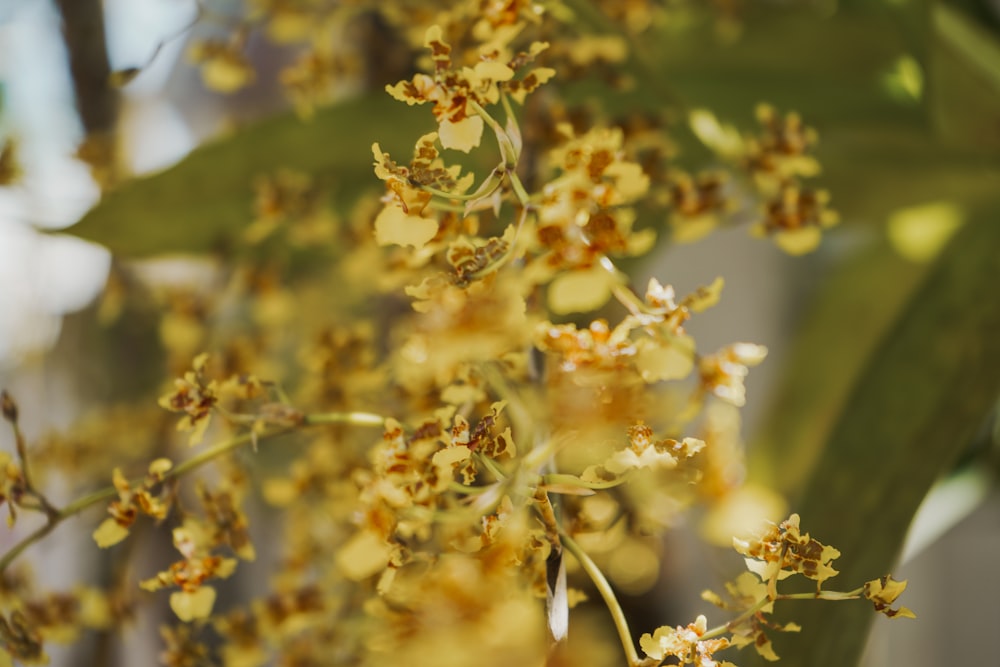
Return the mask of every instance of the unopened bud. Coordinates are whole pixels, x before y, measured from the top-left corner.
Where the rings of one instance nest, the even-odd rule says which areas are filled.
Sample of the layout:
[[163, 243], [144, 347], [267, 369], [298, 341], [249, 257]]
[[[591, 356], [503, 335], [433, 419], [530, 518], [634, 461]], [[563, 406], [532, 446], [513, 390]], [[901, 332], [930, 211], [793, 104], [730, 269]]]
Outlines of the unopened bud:
[[0, 408], [5, 419], [14, 424], [18, 418], [18, 408], [12, 396], [4, 389], [0, 394]]

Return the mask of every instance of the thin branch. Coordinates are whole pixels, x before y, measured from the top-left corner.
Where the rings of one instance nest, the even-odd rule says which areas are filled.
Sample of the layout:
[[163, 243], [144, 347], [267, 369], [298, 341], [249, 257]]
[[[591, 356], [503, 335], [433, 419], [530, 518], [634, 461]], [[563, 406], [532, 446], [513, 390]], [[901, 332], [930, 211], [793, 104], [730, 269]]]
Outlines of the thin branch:
[[19, 557], [21, 553], [29, 547], [42, 539], [55, 529], [56, 526], [61, 522], [62, 518], [51, 518], [44, 525], [31, 533], [19, 542], [0, 558], [0, 574], [6, 571], [7, 567], [15, 560]]
[[24, 435], [19, 426], [19, 413], [16, 402], [7, 391], [3, 390], [0, 394], [0, 402], [2, 409], [3, 418], [10, 423], [15, 440], [15, 447], [24, 483], [24, 489], [28, 498], [34, 499], [35, 503], [19, 503], [26, 509], [43, 512], [50, 519], [58, 512], [44, 494], [34, 486], [27, 453], [27, 444]]
[[[115, 498], [119, 491], [113, 486], [109, 486], [90, 493], [77, 499], [60, 509], [47, 513], [49, 517], [45, 524], [25, 537], [0, 558], [0, 574], [29, 547], [42, 539], [67, 518], [74, 516], [95, 505]], [[162, 477], [163, 481], [176, 478], [244, 445], [288, 433], [295, 430], [295, 426], [283, 426], [261, 434], [250, 431], [213, 445], [165, 472]], [[302, 421], [302, 426], [347, 423], [360, 426], [382, 426], [386, 419], [378, 414], [363, 412], [307, 414]], [[145, 477], [130, 481], [130, 486], [138, 486], [144, 483]]]
[[118, 94], [111, 84], [111, 70], [107, 52], [102, 0], [55, 0], [63, 20], [63, 34], [69, 58], [69, 65], [75, 92], [77, 106], [83, 128], [87, 134], [112, 134], [118, 116]]
[[619, 636], [629, 666], [634, 667], [644, 664], [635, 648], [624, 612], [608, 581], [601, 570], [576, 542], [563, 531], [560, 531], [560, 540], [563, 546], [575, 557], [596, 587], [611, 615]]
[[612, 480], [591, 482], [582, 479], [575, 475], [560, 473], [550, 473], [542, 475], [542, 484], [548, 486], [555, 485], [577, 487], [582, 489], [599, 490], [607, 489], [622, 485], [628, 480], [624, 477]]

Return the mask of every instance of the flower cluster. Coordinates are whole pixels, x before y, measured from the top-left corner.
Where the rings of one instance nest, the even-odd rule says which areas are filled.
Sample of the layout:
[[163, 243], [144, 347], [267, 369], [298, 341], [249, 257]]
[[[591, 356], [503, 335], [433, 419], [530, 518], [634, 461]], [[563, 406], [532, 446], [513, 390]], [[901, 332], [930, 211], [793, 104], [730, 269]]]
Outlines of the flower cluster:
[[[273, 166], [246, 186], [253, 192], [234, 267], [214, 267], [198, 285], [147, 288], [139, 268], [117, 267], [102, 310], [111, 323], [155, 293], [165, 310], [156, 324], [172, 386], [159, 400], [161, 411], [104, 412], [117, 429], [79, 425], [70, 436], [49, 439], [32, 454], [112, 471], [111, 484], [58, 509], [35, 487], [13, 400], [4, 392], [3, 415], [16, 429], [17, 457], [0, 453], [0, 503], [41, 513], [47, 521], [3, 558], [3, 567], [69, 517], [101, 504], [108, 512], [91, 536], [102, 549], [135, 537], [142, 514], [170, 537], [179, 557], [148, 565], [120, 546], [110, 551], [119, 575], [108, 592], [39, 595], [13, 580], [0, 582], [0, 642], [8, 654], [27, 663], [43, 659], [43, 642], [82, 628], [110, 627], [151, 601], [166, 602], [180, 624], [162, 626], [160, 662], [171, 667], [342, 664], [480, 665], [613, 663], [600, 632], [568, 634], [570, 612], [583, 627], [610, 612], [629, 667], [669, 664], [732, 667], [714, 656], [726, 648], [752, 645], [765, 659], [777, 658], [767, 632], [797, 630], [770, 620], [776, 602], [803, 596], [778, 590], [788, 576], [816, 581], [812, 599], [867, 599], [889, 617], [913, 615], [895, 602], [906, 584], [884, 576], [848, 593], [824, 590], [839, 552], [801, 532], [797, 515], [736, 546], [750, 570], [708, 598], [735, 617], [712, 629], [703, 615], [688, 625], [658, 627], [634, 644], [615, 591], [640, 594], [656, 584], [665, 534], [692, 504], [724, 502], [743, 477], [738, 409], [747, 401], [746, 377], [768, 352], [763, 346], [740, 341], [703, 353], [689, 323], [721, 300], [724, 279], [715, 277], [685, 296], [659, 277], [637, 285], [623, 267], [662, 240], [695, 240], [736, 209], [728, 171], [690, 175], [677, 167], [660, 118], [631, 116], [612, 124], [597, 110], [568, 109], [561, 95], [568, 79], [616, 70], [630, 56], [624, 35], [577, 34], [585, 7], [515, 0], [471, 2], [436, 11], [418, 3], [252, 0], [230, 38], [195, 42], [192, 53], [208, 86], [231, 93], [258, 78], [243, 50], [252, 31], [260, 29], [275, 43], [298, 49], [279, 76], [304, 116], [357, 67], [331, 37], [367, 22], [398, 37], [408, 60], [383, 88], [400, 103], [432, 107], [407, 162], [398, 162], [377, 142], [372, 145], [374, 179], [382, 194], [332, 209], [324, 175]], [[797, 118], [761, 108], [761, 134], [745, 138], [702, 113], [691, 116], [694, 133], [745, 171], [768, 203], [761, 229], [789, 251], [809, 250], [832, 220], [823, 194], [799, 185], [819, 170], [810, 153], [816, 135]], [[627, 35], [643, 31], [657, 18], [655, 2], [597, 3], [596, 18], [621, 21]], [[215, 590], [220, 580], [253, 584], [232, 597]], [[257, 558], [271, 577], [245, 576]], [[141, 458], [146, 474], [129, 478]]]
[[[220, 412], [231, 417], [219, 402], [226, 398], [245, 402], [260, 398], [264, 393], [264, 385], [253, 375], [234, 375], [222, 382], [207, 377], [208, 353], [202, 353], [193, 360], [193, 369], [174, 381], [174, 391], [160, 398], [159, 403], [164, 409], [185, 414], [177, 424], [177, 431], [190, 432], [189, 445], [195, 445], [202, 441], [213, 414]], [[295, 420], [295, 416], [276, 409], [270, 404], [265, 404], [251, 419], [258, 429], [267, 421]]]
[[588, 467], [581, 476], [582, 481], [599, 483], [617, 480], [630, 471], [647, 468], [652, 470], [663, 469], [671, 470], [677, 467], [680, 460], [691, 458], [701, 452], [706, 443], [696, 438], [685, 438], [680, 442], [672, 439], [654, 440], [653, 430], [641, 421], [628, 428], [629, 444], [626, 448], [617, 451], [601, 464]]
[[189, 444], [194, 445], [201, 441], [209, 424], [213, 409], [219, 401], [217, 381], [205, 379], [205, 370], [209, 354], [204, 353], [195, 358], [192, 370], [186, 373], [183, 378], [176, 379], [174, 392], [160, 398], [160, 405], [174, 412], [183, 412], [184, 415], [177, 425], [177, 430], [191, 432]]
[[141, 588], [148, 591], [156, 591], [169, 586], [177, 586], [180, 590], [170, 595], [170, 607], [181, 621], [207, 618], [211, 613], [216, 597], [214, 588], [204, 585], [208, 579], [225, 579], [235, 571], [237, 560], [210, 554], [209, 550], [212, 540], [198, 522], [187, 521], [181, 527], [173, 529], [173, 544], [185, 558], [174, 563], [166, 570], [140, 583]]
[[485, 45], [481, 60], [471, 67], [455, 68], [452, 63], [451, 46], [444, 41], [440, 26], [433, 26], [427, 30], [424, 45], [430, 50], [434, 75], [416, 74], [411, 81], [404, 81], [385, 89], [394, 97], [411, 105], [432, 102], [442, 147], [468, 152], [479, 145], [484, 131], [484, 119], [478, 110], [499, 102], [502, 90], [518, 101], [551, 78], [556, 72], [549, 68], [537, 68], [524, 73], [520, 79], [514, 79], [517, 71], [529, 63], [548, 46], [543, 42], [534, 42], [527, 52], [512, 57], [505, 45], [493, 43]]
[[[701, 597], [720, 607], [740, 614], [714, 634], [731, 633], [727, 644], [737, 647], [752, 645], [760, 656], [768, 660], [779, 660], [767, 631], [796, 632], [802, 630], [797, 623], [778, 624], [769, 619], [777, 601], [791, 599], [849, 600], [863, 597], [874, 602], [876, 609], [890, 617], [915, 617], [908, 608], [890, 609], [893, 603], [906, 587], [906, 582], [894, 581], [891, 576], [867, 582], [861, 587], [847, 592], [831, 591], [823, 588], [823, 584], [838, 573], [830, 564], [841, 554], [836, 548], [823, 544], [800, 531], [800, 516], [793, 514], [780, 524], [772, 524], [762, 535], [748, 540], [733, 539], [734, 549], [745, 557], [748, 570], [726, 585], [728, 600], [711, 591], [705, 591]], [[799, 574], [816, 582], [816, 591], [808, 593], [779, 593], [777, 582]]]
[[748, 568], [759, 575], [770, 586], [772, 595], [776, 581], [798, 573], [816, 581], [820, 585], [827, 579], [838, 574], [830, 563], [841, 555], [837, 549], [822, 544], [799, 531], [799, 515], [793, 514], [790, 518], [776, 525], [766, 533], [758, 538], [751, 540], [734, 539], [734, 545], [737, 551], [746, 557]]
[[764, 219], [753, 229], [757, 233], [772, 236], [783, 249], [792, 254], [799, 254], [813, 250], [819, 245], [822, 230], [839, 222], [837, 214], [825, 208], [830, 197], [826, 191], [806, 188], [800, 185], [799, 179], [815, 176], [820, 170], [819, 164], [809, 152], [817, 140], [816, 131], [804, 125], [798, 114], [790, 113], [783, 118], [770, 106], [761, 104], [756, 111], [761, 128], [760, 134], [747, 140], [745, 164], [761, 191], [770, 198], [765, 207]]
[[727, 661], [719, 662], [712, 657], [714, 653], [730, 646], [730, 642], [726, 638], [703, 639], [707, 629], [707, 618], [702, 615], [697, 618], [695, 622], [683, 627], [661, 627], [651, 634], [644, 634], [640, 640], [640, 646], [649, 658], [656, 661], [662, 661], [668, 657], [676, 658], [681, 665], [691, 664], [697, 667], [735, 667]]
[[877, 579], [865, 582], [863, 596], [873, 602], [875, 610], [891, 618], [895, 617], [914, 618], [917, 617], [911, 610], [905, 607], [891, 608], [896, 600], [905, 589], [907, 585], [907, 581], [895, 581], [890, 574]]
[[12, 526], [17, 518], [17, 508], [27, 491], [23, 472], [17, 462], [7, 452], [0, 452], [0, 504], [6, 504], [8, 512], [8, 526]]
[[[690, 122], [693, 131], [700, 140], [722, 157], [736, 164], [749, 178], [751, 184], [764, 201], [758, 220], [750, 230], [754, 235], [773, 237], [778, 246], [790, 254], [802, 254], [817, 249], [824, 229], [834, 226], [839, 220], [838, 215], [827, 207], [829, 195], [826, 191], [805, 186], [801, 181], [817, 176], [822, 168], [811, 152], [817, 142], [817, 131], [806, 126], [800, 116], [793, 112], [782, 117], [772, 106], [762, 104], [756, 109], [760, 130], [757, 134], [744, 136], [731, 127], [721, 125], [709, 111], [697, 110], [691, 113]], [[724, 214], [739, 210], [730, 200], [724, 179], [717, 174], [707, 173], [694, 178], [684, 172], [676, 172], [672, 177], [671, 197], [672, 203], [671, 221], [676, 241], [692, 241], [701, 238], [717, 225]]]

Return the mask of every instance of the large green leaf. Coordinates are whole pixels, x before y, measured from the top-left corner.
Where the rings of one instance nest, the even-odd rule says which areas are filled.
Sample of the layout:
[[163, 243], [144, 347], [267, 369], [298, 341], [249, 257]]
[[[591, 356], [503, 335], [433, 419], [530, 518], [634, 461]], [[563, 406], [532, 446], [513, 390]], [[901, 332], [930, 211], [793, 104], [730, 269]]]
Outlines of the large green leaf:
[[823, 273], [809, 299], [810, 307], [796, 329], [778, 387], [770, 399], [770, 407], [763, 423], [754, 435], [748, 454], [749, 475], [752, 480], [777, 490], [789, 498], [797, 496], [806, 484], [827, 439], [877, 343], [896, 319], [924, 272], [926, 267], [903, 259], [884, 238], [876, 238], [865, 248]]
[[[810, 53], [801, 45], [783, 60], [775, 55], [768, 63], [798, 80], [833, 78], [858, 84], [834, 108], [808, 108], [831, 126], [823, 129], [820, 153], [827, 169], [821, 180], [833, 190], [834, 202], [848, 223], [857, 220], [880, 224], [899, 207], [939, 201], [965, 208], [992, 200], [1000, 174], [997, 160], [969, 142], [945, 133], [951, 141], [943, 141], [919, 108], [907, 108], [872, 86], [887, 63], [904, 54], [919, 57], [930, 80], [923, 98], [935, 116], [948, 109], [948, 118], [962, 118], [975, 108], [948, 94], [955, 82], [941, 81], [964, 63], [942, 62], [942, 42], [965, 55], [964, 69], [982, 70], [993, 49], [982, 33], [953, 9], [939, 3], [913, 2], [902, 8], [873, 10], [870, 3], [842, 3], [841, 18], [812, 21], [801, 29], [817, 47], [828, 46], [832, 34], [839, 34], [870, 62], [851, 60], [855, 74], [839, 73], [835, 65], [823, 62], [822, 47]], [[892, 323], [923, 268], [903, 260], [880, 235], [821, 279], [791, 350], [784, 377], [763, 428], [756, 435], [750, 458], [753, 476], [791, 494], [801, 489], [859, 373], [881, 334]], [[857, 42], [864, 34], [873, 39], [879, 34], [886, 36], [881, 48]], [[967, 31], [974, 31], [979, 39], [962, 40]], [[859, 104], [872, 115], [852, 113]], [[845, 324], [850, 326], [850, 337], [838, 333]], [[785, 45], [775, 34], [774, 43]]]
[[[814, 12], [762, 9], [751, 11], [741, 38], [731, 43], [719, 43], [710, 26], [661, 36], [644, 62], [635, 90], [615, 102], [616, 107], [654, 107], [668, 101], [683, 108], [706, 107], [726, 122], [736, 122], [750, 130], [750, 117], [756, 104], [767, 101], [784, 111], [798, 110], [808, 124], [819, 129], [820, 141], [817, 151], [824, 172], [813, 182], [832, 191], [833, 206], [841, 212], [846, 225], [860, 222], [880, 224], [895, 208], [938, 199], [966, 201], [991, 197], [1000, 174], [1000, 166], [975, 146], [943, 144], [933, 133], [924, 106], [917, 100], [903, 100], [891, 93], [885, 79], [904, 57], [928, 67], [927, 56], [910, 29], [912, 14], [879, 10], [869, 6], [824, 17]], [[936, 101], [935, 107], [948, 103], [934, 86], [924, 86], [923, 95]], [[964, 108], [958, 103], [952, 117]]]
[[932, 34], [929, 72], [935, 95], [931, 109], [936, 126], [942, 134], [951, 141], [974, 149], [996, 151], [1000, 148], [1000, 124], [996, 121], [1000, 110], [1000, 33], [950, 3], [939, 1], [932, 6], [931, 17]]
[[[825, 277], [789, 357], [787, 372], [770, 415], [751, 452], [751, 475], [799, 499], [792, 505], [813, 535], [844, 549], [841, 581], [845, 587], [888, 572], [916, 509], [934, 479], [948, 469], [970, 432], [989, 410], [1000, 388], [998, 304], [989, 297], [999, 283], [1000, 238], [994, 216], [983, 216], [958, 239], [913, 298], [924, 268], [902, 261], [885, 240], [877, 240]], [[892, 25], [880, 24], [886, 47], [880, 54], [855, 38], [843, 40], [873, 60], [855, 63], [855, 79], [817, 60], [830, 42], [821, 33], [840, 21], [802, 26], [816, 46], [814, 53], [795, 45], [771, 64], [785, 73], [783, 98], [821, 128], [824, 183], [833, 190], [835, 204], [848, 218], [880, 223], [896, 208], [940, 199], [975, 209], [996, 198], [997, 158], [982, 149], [992, 146], [992, 135], [983, 133], [982, 120], [996, 117], [993, 93], [983, 94], [992, 45], [960, 36], [969, 23], [938, 9], [930, 29], [905, 45], [898, 42]], [[853, 666], [859, 657], [873, 613], [868, 605], [798, 604], [787, 615], [806, 626], [801, 636], [777, 636], [776, 647], [790, 664]], [[900, 107], [871, 87], [881, 68], [908, 50], [925, 65], [934, 124], [951, 143], [943, 143], [919, 110]], [[722, 63], [705, 68], [706, 78], [692, 87], [707, 99], [723, 104], [728, 93], [712, 86], [712, 80], [728, 80]], [[799, 101], [790, 98], [825, 82], [843, 83], [828, 91], [845, 97], [839, 100], [807, 94]], [[745, 89], [767, 90], [774, 83], [749, 70]], [[855, 30], [847, 19], [838, 29], [845, 38]], [[774, 33], [776, 50], [788, 44]], [[930, 33], [935, 41], [930, 49], [925, 48]]]
[[[599, 86], [575, 85], [566, 91], [567, 98], [580, 100], [596, 94], [612, 112], [667, 107], [677, 110], [705, 105], [725, 119], [746, 119], [757, 102], [769, 101], [784, 109], [795, 108], [822, 131], [820, 155], [826, 170], [820, 182], [834, 192], [834, 203], [848, 221], [873, 221], [899, 205], [912, 203], [914, 197], [979, 196], [999, 175], [995, 164], [985, 171], [982, 162], [961, 150], [944, 150], [929, 140], [921, 109], [896, 102], [885, 92], [880, 76], [909, 47], [900, 30], [885, 13], [845, 12], [826, 19], [809, 12], [771, 10], [751, 13], [742, 38], [730, 44], [713, 43], [709, 28], [663, 34], [647, 43], [644, 55], [631, 63], [638, 83], [630, 93], [618, 93]], [[409, 110], [382, 93], [321, 110], [308, 123], [288, 114], [250, 126], [198, 149], [172, 169], [127, 184], [109, 195], [68, 232], [103, 244], [119, 255], [140, 256], [163, 253], [197, 253], [225, 249], [251, 218], [252, 185], [256, 177], [283, 167], [309, 172], [331, 191], [341, 207], [366, 186], [377, 184], [370, 171], [370, 144], [377, 140], [401, 157], [408, 154], [413, 140], [432, 126], [429, 115]]]
[[[837, 581], [848, 587], [887, 573], [893, 565], [913, 515], [933, 482], [949, 468], [994, 405], [1000, 390], [1000, 305], [995, 296], [1000, 280], [1000, 227], [995, 220], [1000, 213], [995, 209], [969, 222], [948, 247], [875, 351], [845, 407], [794, 509], [802, 515], [803, 526], [819, 539], [842, 550]], [[775, 640], [776, 649], [792, 663], [815, 667], [855, 665], [874, 614], [870, 606], [858, 603], [788, 604], [788, 611], [804, 628], [799, 635], [783, 635]], [[844, 322], [837, 336], [851, 336], [850, 323]]]
[[[420, 113], [406, 114], [406, 109], [383, 93], [323, 109], [307, 122], [288, 113], [247, 127], [195, 150], [180, 163], [161, 173], [129, 182], [103, 199], [68, 232], [106, 246], [117, 254], [132, 257], [171, 253], [200, 253], [225, 249], [252, 218], [253, 184], [257, 177], [284, 167], [309, 173], [341, 203], [348, 203], [361, 191], [379, 186], [371, 170], [371, 144], [379, 140], [385, 149], [408, 155], [418, 129], [411, 126], [420, 120]], [[433, 122], [427, 114], [428, 127]]]

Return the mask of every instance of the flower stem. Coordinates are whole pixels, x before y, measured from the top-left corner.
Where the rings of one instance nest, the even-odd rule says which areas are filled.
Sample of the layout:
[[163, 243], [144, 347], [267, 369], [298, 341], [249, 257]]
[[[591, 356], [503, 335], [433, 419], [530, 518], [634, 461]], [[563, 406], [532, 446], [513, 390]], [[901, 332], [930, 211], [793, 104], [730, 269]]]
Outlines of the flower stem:
[[731, 631], [767, 605], [777, 600], [793, 600], [817, 599], [834, 601], [843, 600], [851, 600], [860, 598], [864, 590], [863, 586], [846, 592], [834, 591], [820, 591], [807, 593], [777, 594], [776, 597], [764, 596], [751, 607], [727, 623], [709, 629], [699, 638], [703, 640], [717, 637]]
[[11, 563], [26, 549], [33, 544], [39, 541], [51, 532], [61, 520], [53, 518], [48, 520], [45, 524], [35, 531], [31, 533], [11, 548], [0, 560], [0, 574], [2, 574]]
[[[44, 538], [66, 519], [79, 513], [97, 504], [114, 498], [118, 493], [114, 486], [108, 486], [78, 498], [60, 509], [52, 508], [51, 512], [46, 512], [48, 519], [45, 524], [28, 535], [6, 552], [0, 559], [0, 575], [29, 547]], [[284, 426], [259, 434], [250, 431], [213, 445], [165, 472], [162, 477], [164, 481], [178, 477], [248, 443], [255, 442], [293, 431], [294, 427]], [[303, 426], [345, 423], [361, 426], [384, 426], [385, 418], [380, 415], [364, 412], [335, 412], [306, 415], [301, 422]], [[130, 481], [130, 485], [140, 485], [145, 481], [145, 477]]]
[[542, 485], [563, 485], [583, 488], [597, 490], [612, 488], [623, 484], [626, 480], [622, 478], [614, 480], [595, 482], [588, 482], [574, 475], [559, 473], [550, 473], [542, 476]]
[[744, 622], [768, 604], [774, 601], [767, 596], [764, 596], [751, 607], [743, 612], [735, 618], [724, 624], [709, 629], [699, 637], [700, 641], [717, 637], [729, 632]]
[[429, 202], [427, 206], [437, 211], [442, 211], [460, 213], [465, 213], [466, 209], [464, 205], [455, 204], [437, 199]]
[[20, 464], [26, 495], [35, 499], [38, 505], [25, 505], [26, 509], [36, 510], [42, 512], [50, 518], [56, 514], [56, 509], [42, 492], [35, 487], [28, 460], [26, 439], [19, 426], [19, 411], [13, 398], [5, 389], [0, 394], [0, 402], [2, 406], [3, 418], [10, 423], [15, 440], [16, 453]]
[[801, 599], [816, 599], [836, 601], [839, 600], [848, 600], [859, 599], [862, 595], [864, 591], [863, 587], [858, 588], [847, 592], [821, 590], [816, 592], [806, 593], [784, 594], [779, 594], [776, 599], [782, 600]]
[[629, 666], [636, 667], [643, 664], [634, 646], [625, 615], [609, 583], [601, 570], [573, 539], [564, 531], [560, 531], [560, 540], [563, 546], [575, 557], [596, 587], [611, 615], [618, 632]]
[[530, 196], [517, 174], [510, 168], [507, 173], [514, 193], [521, 205], [526, 208], [530, 206]]
[[470, 201], [479, 198], [481, 195], [478, 190], [471, 193], [456, 193], [443, 190], [427, 185], [419, 185], [420, 189], [432, 195], [445, 199], [461, 201]]
[[493, 485], [483, 486], [469, 486], [456, 481], [450, 482], [448, 487], [452, 492], [464, 495], [480, 495], [491, 490]]
[[384, 416], [373, 413], [356, 411], [352, 412], [319, 413], [304, 416], [303, 424], [307, 426], [314, 425], [332, 424], [345, 423], [358, 426], [374, 426], [383, 427], [386, 420]]
[[504, 164], [508, 171], [512, 170], [517, 161], [517, 152], [510, 137], [495, 119], [479, 104], [472, 99], [468, 102], [472, 108], [486, 123], [496, 135]]
[[488, 456], [477, 453], [476, 458], [493, 476], [499, 483], [506, 480], [508, 476], [493, 459]]

